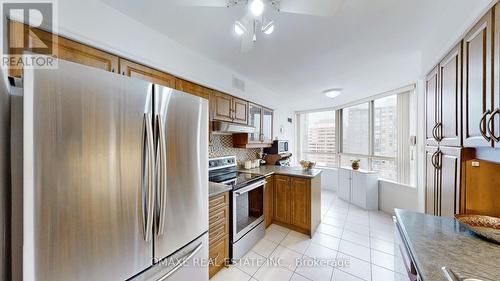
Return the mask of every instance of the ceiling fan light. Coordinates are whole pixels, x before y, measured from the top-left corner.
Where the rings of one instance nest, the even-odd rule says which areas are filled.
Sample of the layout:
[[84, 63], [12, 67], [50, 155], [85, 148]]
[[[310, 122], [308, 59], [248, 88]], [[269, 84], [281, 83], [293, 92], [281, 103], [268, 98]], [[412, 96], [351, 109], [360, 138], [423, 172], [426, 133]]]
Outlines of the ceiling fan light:
[[274, 25], [273, 21], [270, 21], [268, 24], [262, 27], [262, 32], [263, 32], [268, 35], [272, 34], [274, 30]]
[[234, 28], [235, 33], [239, 36], [243, 35], [246, 31], [246, 27], [239, 21], [235, 21]]
[[261, 16], [264, 10], [264, 2], [263, 4], [262, 0], [253, 0], [251, 4], [250, 5], [250, 10], [252, 14], [256, 17]]

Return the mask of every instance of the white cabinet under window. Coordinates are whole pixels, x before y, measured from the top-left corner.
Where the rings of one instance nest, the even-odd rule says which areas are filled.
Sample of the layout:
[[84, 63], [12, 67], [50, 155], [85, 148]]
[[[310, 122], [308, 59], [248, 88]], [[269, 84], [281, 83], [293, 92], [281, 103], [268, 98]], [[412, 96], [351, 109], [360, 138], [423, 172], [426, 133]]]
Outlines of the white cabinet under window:
[[359, 170], [355, 170], [345, 167], [343, 167], [338, 169], [338, 184], [337, 193], [338, 197], [359, 207], [370, 210], [378, 210], [378, 173], [371, 171]]

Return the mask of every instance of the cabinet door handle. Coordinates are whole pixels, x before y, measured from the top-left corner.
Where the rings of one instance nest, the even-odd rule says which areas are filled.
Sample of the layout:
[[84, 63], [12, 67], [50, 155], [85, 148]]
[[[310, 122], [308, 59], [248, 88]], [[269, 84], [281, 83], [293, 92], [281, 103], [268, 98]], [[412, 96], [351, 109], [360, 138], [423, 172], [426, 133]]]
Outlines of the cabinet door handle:
[[493, 121], [496, 114], [500, 114], [500, 108], [498, 108], [494, 111], [493, 111], [489, 118], [486, 126], [489, 133], [492, 139], [496, 142], [500, 142], [500, 136], [497, 137], [495, 134], [495, 130], [492, 125], [492, 124], [495, 125], [491, 122]]
[[435, 140], [438, 141], [438, 138], [436, 134], [436, 129], [439, 123], [436, 123], [433, 128], [432, 131], [432, 135]]
[[430, 160], [431, 160], [431, 163], [436, 170], [435, 157], [437, 153], [437, 151], [433, 153]]
[[436, 128], [436, 133], [437, 139], [435, 139], [439, 142], [441, 142], [443, 138], [442, 135], [442, 122], [438, 122]]
[[486, 123], [484, 127], [483, 124], [488, 114], [491, 114], [491, 112], [488, 108], [483, 114], [480, 120], [479, 125], [480, 132], [484, 139], [488, 141], [489, 142], [491, 141], [491, 137], [486, 134], [486, 129], [487, 125]]
[[442, 167], [441, 159], [442, 151], [440, 150], [438, 150], [436, 156], [436, 167], [439, 171]]

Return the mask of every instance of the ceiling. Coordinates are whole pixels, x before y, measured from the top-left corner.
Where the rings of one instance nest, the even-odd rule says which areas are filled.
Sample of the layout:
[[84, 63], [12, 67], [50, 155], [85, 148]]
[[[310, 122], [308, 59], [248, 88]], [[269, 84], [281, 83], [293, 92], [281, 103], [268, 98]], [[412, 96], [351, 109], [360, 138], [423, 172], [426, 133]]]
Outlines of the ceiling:
[[[453, 37], [464, 23], [485, 9], [492, 0], [344, 0], [334, 17], [322, 17], [280, 13], [275, 19], [275, 32], [268, 36], [260, 34], [255, 49], [246, 53], [240, 53], [240, 41], [233, 31], [233, 22], [244, 15], [244, 7], [219, 8], [178, 6], [164, 0], [101, 0], [119, 11], [156, 30], [185, 46], [232, 69], [239, 74], [260, 84], [273, 92], [285, 101], [291, 109], [300, 110], [335, 106], [411, 84], [417, 81], [426, 66], [422, 66], [421, 59], [426, 50], [437, 49], [432, 44], [439, 42], [436, 38]], [[334, 99], [326, 98], [321, 91], [330, 88], [343, 88], [342, 95]], [[454, 37], [443, 41], [451, 43]]]

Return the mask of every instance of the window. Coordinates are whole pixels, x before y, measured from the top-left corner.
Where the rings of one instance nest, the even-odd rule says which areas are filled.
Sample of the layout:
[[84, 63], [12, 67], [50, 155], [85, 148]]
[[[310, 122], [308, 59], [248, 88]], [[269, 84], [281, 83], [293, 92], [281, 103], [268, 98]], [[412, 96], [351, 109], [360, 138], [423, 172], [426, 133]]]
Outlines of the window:
[[297, 125], [298, 141], [298, 160], [307, 160], [317, 162], [317, 166], [324, 167], [350, 166], [353, 160], [360, 160], [360, 169], [378, 171], [380, 178], [408, 184], [411, 182], [412, 176], [411, 151], [408, 141], [410, 134], [410, 95], [411, 91], [407, 91], [336, 110], [313, 112], [299, 113]]
[[396, 157], [397, 151], [397, 96], [393, 95], [385, 98], [374, 100], [374, 155], [390, 157]]
[[335, 111], [332, 110], [328, 111], [305, 113], [299, 115], [299, 122], [300, 126], [299, 131], [300, 141], [299, 139], [300, 160], [306, 160], [316, 162], [316, 165], [322, 167], [335, 167], [337, 163], [336, 145], [335, 126]]
[[374, 140], [374, 149], [372, 161], [372, 169], [379, 172], [381, 178], [397, 181], [398, 179], [396, 156], [398, 151], [398, 146], [397, 137], [398, 135], [397, 96], [395, 95], [390, 96], [379, 99], [373, 100], [374, 120], [373, 128]]
[[342, 109], [342, 130], [343, 134], [342, 151], [346, 153], [357, 154], [361, 154], [365, 155], [369, 154], [369, 104], [367, 103], [362, 104]]

